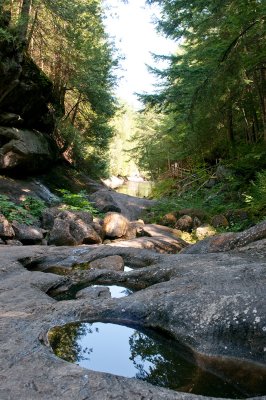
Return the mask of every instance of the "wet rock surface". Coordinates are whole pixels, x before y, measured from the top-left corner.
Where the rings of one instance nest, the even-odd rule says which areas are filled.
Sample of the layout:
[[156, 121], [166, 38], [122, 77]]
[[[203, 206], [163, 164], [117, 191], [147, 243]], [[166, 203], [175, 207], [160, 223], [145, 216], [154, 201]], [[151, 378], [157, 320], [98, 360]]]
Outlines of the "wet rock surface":
[[[151, 328], [162, 331], [187, 349], [195, 362], [220, 375], [236, 375], [248, 397], [254, 384], [265, 389], [266, 375], [266, 303], [265, 299], [266, 261], [265, 246], [253, 243], [253, 249], [257, 246], [262, 250], [258, 256], [250, 254], [252, 246], [243, 247], [240, 252], [230, 253], [162, 255], [144, 250], [103, 246], [81, 246], [76, 248], [32, 246], [22, 247], [1, 247], [0, 267], [1, 329], [1, 350], [0, 399], [7, 399], [87, 399], [97, 400], [112, 399], [194, 399], [202, 396], [171, 391], [134, 379], [129, 379], [105, 373], [97, 373], [68, 363], [55, 357], [47, 343], [47, 332], [51, 327], [75, 321], [106, 321]], [[59, 302], [47, 295], [54, 289], [62, 287], [68, 288], [77, 283], [102, 285], [117, 284], [136, 290], [133, 294], [117, 300], [106, 297], [86, 294], [86, 298]], [[76, 269], [85, 263], [113, 255], [122, 257], [125, 264], [133, 268], [130, 272], [91, 269], [85, 270]], [[47, 268], [53, 265], [66, 265], [71, 272], [66, 276], [29, 270]]]

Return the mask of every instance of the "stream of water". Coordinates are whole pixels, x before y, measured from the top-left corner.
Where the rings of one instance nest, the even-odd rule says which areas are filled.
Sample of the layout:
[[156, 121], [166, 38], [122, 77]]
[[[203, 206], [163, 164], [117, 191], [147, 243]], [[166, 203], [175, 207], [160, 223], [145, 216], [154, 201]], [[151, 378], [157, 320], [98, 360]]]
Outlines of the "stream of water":
[[153, 183], [148, 181], [141, 182], [129, 181], [124, 184], [115, 190], [117, 191], [117, 192], [133, 196], [142, 198], [147, 197], [151, 194]]

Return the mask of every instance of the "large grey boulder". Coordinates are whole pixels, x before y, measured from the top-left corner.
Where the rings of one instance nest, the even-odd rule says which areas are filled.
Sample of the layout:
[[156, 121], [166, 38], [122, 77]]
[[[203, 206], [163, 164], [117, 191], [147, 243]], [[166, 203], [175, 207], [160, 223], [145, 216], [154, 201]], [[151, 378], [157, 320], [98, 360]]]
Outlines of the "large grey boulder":
[[93, 223], [93, 218], [92, 214], [88, 212], [82, 211], [65, 210], [59, 207], [52, 207], [44, 210], [41, 217], [42, 221], [42, 225], [44, 229], [52, 229], [54, 224], [55, 219], [58, 218], [65, 220], [74, 221], [78, 219], [81, 219], [84, 223], [88, 224], [88, 225]]
[[123, 271], [124, 267], [124, 262], [122, 257], [118, 255], [112, 255], [114, 256], [109, 256], [101, 258], [98, 259], [93, 261], [90, 263], [90, 267], [96, 269], [106, 269], [110, 270]]
[[12, 202], [17, 203], [18, 199], [24, 198], [28, 196], [43, 200], [48, 206], [55, 203], [59, 203], [59, 198], [52, 193], [48, 188], [38, 180], [29, 178], [30, 179], [22, 179], [16, 180], [12, 178], [5, 176], [0, 176], [0, 195], [7, 195]]
[[107, 244], [109, 246], [129, 248], [140, 249], [146, 249], [153, 252], [162, 253], [174, 254], [178, 253], [189, 245], [185, 241], [180, 238], [165, 235], [150, 237], [143, 236], [132, 239], [126, 240], [120, 240], [118, 239], [112, 242]]
[[41, 244], [43, 239], [44, 239], [44, 233], [46, 233], [46, 231], [36, 226], [26, 225], [28, 224], [15, 222], [12, 223], [12, 227], [15, 233], [15, 239], [26, 245]]
[[54, 222], [53, 227], [50, 233], [49, 232], [48, 244], [50, 245], [63, 246], [74, 246], [78, 244], [74, 237], [71, 235], [70, 230], [70, 225], [69, 221], [60, 219], [61, 218], [56, 218]]
[[0, 170], [6, 171], [13, 170], [18, 170], [21, 172], [22, 168], [24, 172], [28, 171], [33, 172], [45, 170], [45, 169], [54, 159], [54, 154], [50, 143], [46, 136], [37, 131], [23, 130], [15, 128], [0, 127]]
[[91, 202], [93, 202], [96, 208], [103, 212], [119, 212], [131, 221], [136, 220], [140, 218], [142, 213], [147, 209], [151, 208], [157, 201], [127, 195], [110, 190], [106, 189], [102, 189], [98, 190], [89, 197]]
[[82, 244], [98, 244], [103, 242], [101, 238], [92, 225], [93, 221], [93, 216], [89, 213], [85, 212], [61, 210], [57, 208], [53, 208], [45, 211], [42, 217], [43, 225], [46, 229], [50, 229], [49, 239], [48, 242], [50, 245], [63, 246], [74, 246]]

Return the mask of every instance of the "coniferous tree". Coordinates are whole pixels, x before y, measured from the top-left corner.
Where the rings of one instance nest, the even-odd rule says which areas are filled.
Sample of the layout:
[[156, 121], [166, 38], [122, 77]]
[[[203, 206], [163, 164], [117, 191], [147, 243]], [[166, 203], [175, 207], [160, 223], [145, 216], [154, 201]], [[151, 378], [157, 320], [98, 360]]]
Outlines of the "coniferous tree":
[[31, 57], [40, 68], [52, 80], [57, 107], [54, 112], [57, 117], [57, 129], [53, 133], [59, 148], [69, 160], [79, 164], [80, 166], [90, 159], [104, 161], [104, 152], [107, 148], [112, 132], [108, 123], [115, 110], [115, 101], [113, 95], [113, 89], [115, 82], [112, 70], [117, 65], [114, 56], [114, 47], [106, 35], [103, 21], [104, 15], [101, 0], [74, 0], [70, 2], [46, 0], [1, 0], [0, 5], [1, 14], [9, 13], [11, 19], [8, 29], [15, 37], [24, 56]]
[[257, 0], [222, 1], [214, 0], [196, 0], [188, 2], [183, 0], [151, 0], [147, 3], [159, 3], [162, 8], [162, 15], [157, 26], [163, 33], [179, 42], [179, 52], [170, 58], [170, 67], [163, 71], [154, 70], [165, 82], [164, 89], [157, 95], [141, 96], [147, 105], [159, 107], [167, 114], [174, 115], [175, 123], [171, 129], [173, 137], [178, 137], [177, 157], [188, 155], [212, 160], [222, 158], [235, 157], [242, 152], [243, 146], [255, 148], [266, 141], [265, 130], [265, 74], [266, 68], [265, 23], [266, 7], [264, 2]]

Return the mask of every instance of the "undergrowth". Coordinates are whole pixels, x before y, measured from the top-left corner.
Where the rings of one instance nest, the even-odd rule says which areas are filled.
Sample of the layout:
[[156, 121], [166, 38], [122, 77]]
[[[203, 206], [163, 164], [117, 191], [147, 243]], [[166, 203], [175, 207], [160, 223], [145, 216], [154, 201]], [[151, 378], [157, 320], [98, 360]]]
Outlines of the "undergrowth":
[[64, 209], [66, 209], [74, 211], [85, 211], [91, 213], [91, 214], [96, 216], [97, 214], [99, 217], [99, 211], [91, 204], [87, 198], [87, 195], [86, 191], [81, 191], [78, 193], [73, 193], [68, 190], [64, 189], [58, 189], [57, 191], [60, 193], [62, 201], [64, 204]]
[[[266, 171], [263, 170], [255, 175], [255, 179], [247, 181], [244, 174], [238, 174], [231, 173], [221, 181], [216, 180], [214, 184], [210, 187], [205, 184], [215, 177], [212, 170], [206, 180], [206, 174], [195, 172], [181, 180], [176, 178], [168, 178], [156, 183], [151, 196], [159, 200], [152, 208], [150, 212], [146, 217], [150, 223], [162, 223], [163, 217], [169, 213], [177, 213], [183, 209], [199, 209], [205, 212], [207, 217], [205, 222], [210, 222], [212, 217], [220, 214], [227, 215], [229, 211], [234, 211], [235, 215], [229, 221], [229, 226], [225, 228], [218, 228], [219, 231], [240, 231], [249, 227], [255, 223], [265, 219], [266, 217]], [[236, 212], [241, 210], [242, 214], [238, 219]], [[243, 219], [243, 213], [247, 215]]]
[[16, 221], [20, 223], [24, 223], [28, 225], [34, 224], [40, 217], [43, 211], [46, 207], [45, 202], [39, 199], [33, 197], [27, 196], [25, 199], [21, 200], [19, 204], [15, 204], [7, 195], [0, 195], [0, 213], [4, 215], [5, 218], [9, 221]]

